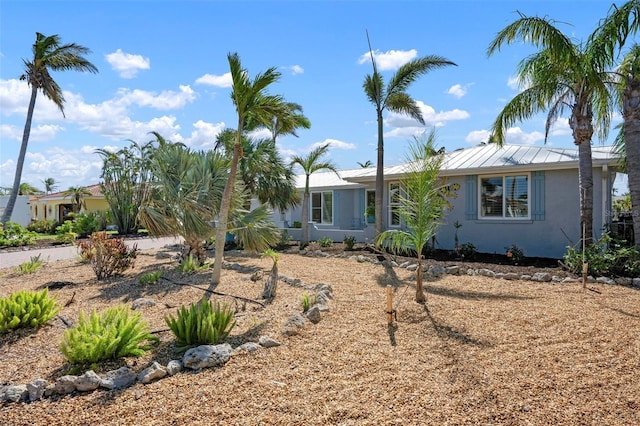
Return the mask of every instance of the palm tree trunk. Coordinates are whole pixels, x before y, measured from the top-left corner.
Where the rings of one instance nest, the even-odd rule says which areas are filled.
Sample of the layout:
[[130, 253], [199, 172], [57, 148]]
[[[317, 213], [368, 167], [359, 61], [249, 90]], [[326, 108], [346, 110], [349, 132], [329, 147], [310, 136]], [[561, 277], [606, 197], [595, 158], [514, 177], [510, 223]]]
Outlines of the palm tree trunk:
[[580, 206], [580, 221], [582, 236], [582, 241], [585, 245], [589, 245], [593, 244], [593, 169], [591, 147], [591, 138], [593, 134], [593, 114], [589, 104], [584, 104], [578, 101], [574, 106], [572, 114], [569, 120], [569, 124], [572, 130], [574, 142], [578, 147], [579, 159], [579, 184]]
[[422, 256], [418, 253], [418, 266], [417, 271], [416, 292], [416, 296], [415, 300], [419, 303], [424, 303], [426, 300], [423, 290], [423, 275], [422, 260]]
[[376, 174], [375, 191], [375, 234], [378, 235], [382, 232], [383, 224], [383, 202], [384, 180], [384, 151], [383, 128], [383, 123], [382, 110], [378, 108], [377, 115], [378, 137]]
[[300, 248], [304, 248], [309, 242], [309, 180], [310, 178], [308, 174], [306, 176], [305, 190], [303, 198], [302, 213], [302, 237], [300, 243]]
[[37, 88], [34, 84], [32, 88], [30, 101], [27, 114], [19, 156], [17, 160], [14, 181], [11, 194], [6, 206], [4, 213], [0, 220], [4, 226], [11, 218], [17, 198], [19, 190], [22, 172], [25, 159], [30, 133], [32, 120], [37, 94]]
[[634, 245], [640, 249], [640, 80], [632, 79], [627, 82], [623, 97], [624, 136], [625, 150], [627, 161], [627, 171], [629, 191], [631, 199], [634, 236]]

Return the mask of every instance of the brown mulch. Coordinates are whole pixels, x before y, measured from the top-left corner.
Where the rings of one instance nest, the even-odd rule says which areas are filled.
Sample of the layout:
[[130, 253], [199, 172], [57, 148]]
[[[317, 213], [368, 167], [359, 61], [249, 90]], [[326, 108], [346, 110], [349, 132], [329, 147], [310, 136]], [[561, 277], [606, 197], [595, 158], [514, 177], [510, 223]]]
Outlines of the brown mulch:
[[[223, 368], [181, 373], [148, 385], [137, 384], [124, 390], [81, 393], [29, 403], [6, 403], [0, 406], [0, 425], [69, 425], [102, 424], [175, 425], [239, 424], [244, 425], [424, 425], [496, 424], [571, 425], [640, 425], [640, 290], [592, 283], [585, 292], [580, 284], [562, 284], [499, 280], [476, 276], [449, 276], [425, 283], [426, 305], [414, 303], [414, 274], [404, 269], [335, 257], [307, 256], [288, 252], [280, 257], [280, 275], [301, 279], [307, 286], [325, 282], [333, 288], [334, 297], [319, 324], [305, 326], [297, 336], [287, 337], [280, 334], [284, 320], [301, 311], [300, 300], [305, 291], [280, 282], [276, 299], [265, 308], [228, 297], [219, 298], [235, 307], [238, 323], [229, 342], [234, 346], [268, 334], [283, 342], [283, 346], [233, 357]], [[59, 314], [73, 324], [80, 310], [99, 309], [145, 297], [156, 299], [157, 305], [140, 310], [152, 331], [157, 331], [162, 344], [149, 356], [115, 361], [99, 367], [99, 373], [126, 365], [140, 372], [153, 358], [164, 364], [175, 357], [172, 336], [163, 320], [181, 305], [197, 301], [205, 292], [192, 287], [175, 285], [166, 280], [147, 286], [137, 283], [141, 273], [162, 268], [173, 281], [209, 287], [210, 271], [184, 276], [175, 271], [174, 251], [167, 248], [139, 253], [135, 268], [116, 278], [98, 282], [89, 266], [73, 261], [54, 262], [32, 275], [19, 276], [10, 269], [0, 270], [0, 297], [21, 289], [38, 289], [47, 286], [62, 304], [72, 301]], [[0, 335], [0, 384], [23, 384], [40, 377], [52, 381], [71, 369], [57, 349], [66, 325], [58, 318], [36, 331]], [[251, 274], [225, 269], [217, 292], [257, 299], [265, 282], [249, 280]], [[226, 260], [268, 271], [271, 260], [240, 252], [230, 252]], [[389, 328], [385, 313], [385, 286], [392, 285], [398, 322]]]

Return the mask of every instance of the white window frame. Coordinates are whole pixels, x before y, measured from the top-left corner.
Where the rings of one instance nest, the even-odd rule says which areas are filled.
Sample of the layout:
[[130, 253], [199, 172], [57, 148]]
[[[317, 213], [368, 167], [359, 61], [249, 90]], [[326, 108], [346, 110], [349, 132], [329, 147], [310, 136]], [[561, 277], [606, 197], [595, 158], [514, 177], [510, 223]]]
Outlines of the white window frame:
[[[400, 227], [402, 220], [399, 214], [397, 215], [398, 221], [397, 223], [393, 223], [393, 214], [395, 210], [400, 208], [401, 203], [399, 198], [402, 197], [402, 186], [400, 182], [390, 182], [388, 185], [388, 221], [389, 227], [396, 228]], [[397, 187], [398, 199], [397, 201], [394, 201], [393, 191], [395, 190], [394, 187]]]
[[[332, 225], [334, 221], [334, 199], [335, 199], [333, 191], [315, 191], [310, 193], [309, 202], [309, 213], [310, 221], [323, 225]], [[320, 215], [321, 219], [320, 222], [313, 220], [313, 194], [320, 194]], [[323, 221], [323, 213], [325, 206], [325, 194], [331, 194], [331, 217], [329, 222]]]
[[[516, 220], [514, 221], [523, 220], [531, 220], [531, 173], [528, 172], [524, 173], [508, 173], [502, 174], [482, 175], [478, 176], [478, 219], [483, 220]], [[511, 216], [507, 215], [508, 208], [505, 193], [506, 182], [504, 181], [509, 177], [527, 177], [527, 216]], [[502, 178], [502, 216], [487, 216], [484, 214], [482, 189], [483, 189], [482, 181], [486, 179], [490, 179], [493, 178]]]

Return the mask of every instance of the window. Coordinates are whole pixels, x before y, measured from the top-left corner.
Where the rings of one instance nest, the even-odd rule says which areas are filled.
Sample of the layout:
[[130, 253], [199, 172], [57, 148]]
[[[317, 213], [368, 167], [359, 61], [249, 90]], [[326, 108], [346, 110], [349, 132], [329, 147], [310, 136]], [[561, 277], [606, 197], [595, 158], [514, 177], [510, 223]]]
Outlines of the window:
[[330, 190], [326, 192], [315, 192], [311, 194], [311, 220], [316, 223], [327, 224], [333, 223], [333, 204], [332, 202], [333, 194]]
[[400, 215], [399, 213], [401, 197], [401, 188], [399, 183], [390, 183], [389, 188], [389, 199], [390, 215], [389, 222], [391, 226], [400, 226]]
[[481, 177], [480, 181], [480, 210], [482, 218], [493, 218], [497, 219], [508, 218], [529, 218], [529, 175], [508, 175], [502, 176]]

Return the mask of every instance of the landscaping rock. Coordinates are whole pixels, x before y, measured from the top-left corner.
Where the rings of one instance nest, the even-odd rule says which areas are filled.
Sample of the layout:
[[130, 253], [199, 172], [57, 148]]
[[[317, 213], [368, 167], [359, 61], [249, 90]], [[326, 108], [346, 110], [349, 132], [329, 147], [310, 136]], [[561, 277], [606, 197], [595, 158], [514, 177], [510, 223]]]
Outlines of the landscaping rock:
[[553, 279], [552, 278], [551, 274], [542, 272], [537, 272], [539, 273], [536, 273], [531, 277], [531, 281], [540, 282], [549, 282]]
[[154, 299], [146, 298], [138, 298], [132, 302], [131, 308], [132, 310], [136, 310], [142, 308], [153, 306], [157, 303]]
[[243, 344], [234, 349], [234, 354], [243, 353], [251, 353], [255, 352], [261, 348], [262, 347], [258, 344], [254, 342], [247, 342]]
[[263, 347], [268, 348], [280, 346], [283, 344], [269, 336], [261, 336], [258, 343]]
[[76, 389], [76, 385], [75, 383], [78, 377], [74, 375], [66, 375], [57, 379], [54, 384], [54, 392], [58, 394], [66, 394], [74, 392]]
[[518, 274], [514, 273], [507, 273], [502, 277], [506, 280], [517, 280], [521, 277]]
[[596, 282], [610, 285], [614, 285], [616, 284], [615, 280], [612, 279], [608, 277], [598, 277], [597, 279], [596, 277]]
[[180, 360], [172, 360], [170, 361], [169, 361], [166, 367], [168, 375], [172, 376], [182, 371], [183, 369], [182, 361]]
[[29, 396], [29, 401], [31, 402], [42, 399], [43, 395], [44, 397], [45, 390], [48, 384], [48, 381], [40, 378], [33, 381], [27, 384], [26, 386]]
[[313, 305], [306, 313], [306, 318], [310, 321], [315, 324], [319, 323], [321, 321], [321, 317], [320, 310], [317, 305]]
[[156, 361], [153, 361], [151, 365], [139, 373], [138, 377], [138, 381], [144, 384], [148, 384], [155, 380], [161, 379], [167, 375], [167, 369], [160, 364]]
[[75, 381], [75, 385], [77, 390], [82, 391], [91, 391], [97, 389], [101, 385], [102, 379], [92, 370], [88, 370], [82, 375], [78, 377]]
[[495, 273], [495, 272], [488, 269], [479, 269], [477, 272], [478, 275], [494, 278], [496, 274]]
[[109, 389], [120, 389], [128, 387], [132, 385], [136, 382], [137, 378], [137, 374], [133, 371], [127, 367], [122, 367], [117, 370], [113, 370], [106, 373], [104, 378], [102, 380], [100, 386]]
[[445, 268], [445, 270], [446, 274], [453, 275], [460, 275], [460, 267], [457, 265], [452, 265], [454, 266], [449, 266]]
[[2, 391], [0, 391], [0, 400], [5, 401], [13, 402], [26, 401], [29, 397], [29, 392], [26, 385], [13, 385], [4, 387]]
[[230, 359], [232, 352], [232, 347], [227, 343], [223, 344], [213, 345], [202, 345], [188, 350], [185, 354], [182, 361], [185, 368], [195, 370], [223, 365]]

